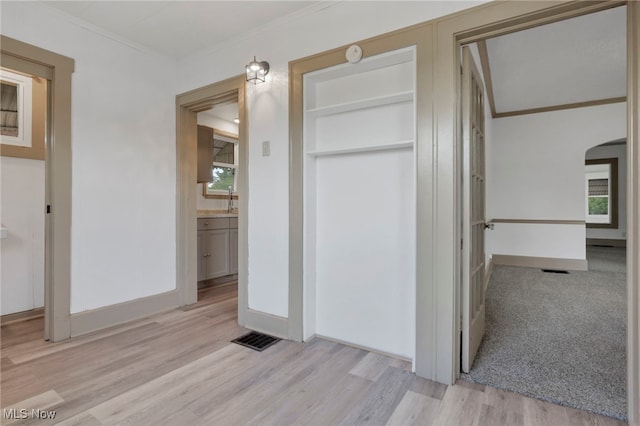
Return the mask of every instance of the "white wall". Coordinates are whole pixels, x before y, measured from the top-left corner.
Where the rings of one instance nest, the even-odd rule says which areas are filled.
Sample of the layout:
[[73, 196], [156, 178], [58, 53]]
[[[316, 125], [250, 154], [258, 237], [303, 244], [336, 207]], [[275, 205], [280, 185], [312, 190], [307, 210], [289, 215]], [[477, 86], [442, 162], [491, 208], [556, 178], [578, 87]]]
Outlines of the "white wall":
[[[584, 220], [584, 163], [586, 150], [596, 145], [624, 137], [626, 133], [626, 103], [606, 105], [494, 119], [492, 123], [487, 179], [487, 219], [522, 219]], [[530, 256], [585, 259], [585, 242], [586, 234], [584, 225], [508, 225], [497, 223], [493, 231], [487, 232], [486, 251], [493, 254], [509, 254]]]
[[44, 189], [45, 175], [44, 161], [2, 156], [0, 160], [1, 203], [0, 208], [0, 221], [8, 230], [8, 236], [0, 241], [1, 249], [0, 316], [44, 306], [44, 225], [45, 193]]
[[586, 153], [586, 159], [593, 159], [614, 158], [618, 158], [618, 229], [602, 228], [587, 228], [586, 233], [587, 238], [614, 239], [622, 239], [626, 241], [627, 221], [627, 147], [626, 145], [599, 146], [589, 149]]
[[78, 25], [69, 18], [39, 2], [2, 2], [2, 34], [75, 59], [75, 71], [72, 82], [72, 229], [71, 312], [75, 313], [175, 289], [175, 134], [175, 62], [92, 31], [90, 25]]
[[[208, 51], [191, 57], [180, 63], [178, 69], [179, 81], [178, 92], [184, 92], [243, 73], [245, 64], [255, 56], [260, 60], [268, 60], [272, 68], [265, 83], [257, 86], [248, 85], [249, 127], [248, 131], [249, 155], [249, 295], [249, 308], [281, 316], [288, 316], [288, 187], [289, 183], [288, 164], [288, 62], [297, 59], [403, 27], [425, 21], [481, 3], [461, 1], [397, 2], [362, 1], [321, 4], [318, 11], [291, 21], [285, 21], [261, 29]], [[267, 140], [271, 142], [271, 156], [261, 156], [261, 142]]]
[[[2, 2], [2, 34], [71, 57], [76, 61], [72, 92], [72, 133], [73, 171], [71, 309], [74, 313], [175, 289], [175, 95], [243, 73], [245, 64], [254, 56], [271, 63], [272, 69], [265, 84], [248, 88], [249, 132], [249, 304], [252, 309], [283, 316], [288, 315], [288, 61], [448, 14], [484, 2], [480, 1], [384, 2], [344, 2], [321, 4], [308, 14], [268, 25], [180, 62], [176, 68], [175, 62], [100, 31], [85, 23], [76, 24], [73, 19], [38, 2]], [[271, 156], [262, 158], [259, 144], [265, 140], [271, 141]]]

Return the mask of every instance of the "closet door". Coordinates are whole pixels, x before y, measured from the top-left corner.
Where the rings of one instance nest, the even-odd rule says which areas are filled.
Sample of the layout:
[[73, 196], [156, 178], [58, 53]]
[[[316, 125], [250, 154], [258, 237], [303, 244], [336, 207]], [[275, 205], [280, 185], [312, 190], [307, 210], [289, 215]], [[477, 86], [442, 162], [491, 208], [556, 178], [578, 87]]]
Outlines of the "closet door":
[[415, 194], [414, 148], [415, 128], [415, 48], [407, 48], [364, 59], [359, 64], [345, 64], [307, 74], [304, 78], [305, 217], [305, 287], [315, 309], [315, 334], [406, 357], [413, 358], [415, 338]]

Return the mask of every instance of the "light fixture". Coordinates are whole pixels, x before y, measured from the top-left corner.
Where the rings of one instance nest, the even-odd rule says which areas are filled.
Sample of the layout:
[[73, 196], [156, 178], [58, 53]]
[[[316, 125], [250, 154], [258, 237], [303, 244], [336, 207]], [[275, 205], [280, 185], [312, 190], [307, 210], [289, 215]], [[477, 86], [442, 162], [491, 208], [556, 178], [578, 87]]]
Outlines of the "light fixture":
[[246, 82], [252, 82], [254, 85], [260, 83], [265, 82], [265, 77], [268, 73], [270, 68], [269, 63], [265, 61], [258, 62], [254, 56], [253, 60], [246, 67]]

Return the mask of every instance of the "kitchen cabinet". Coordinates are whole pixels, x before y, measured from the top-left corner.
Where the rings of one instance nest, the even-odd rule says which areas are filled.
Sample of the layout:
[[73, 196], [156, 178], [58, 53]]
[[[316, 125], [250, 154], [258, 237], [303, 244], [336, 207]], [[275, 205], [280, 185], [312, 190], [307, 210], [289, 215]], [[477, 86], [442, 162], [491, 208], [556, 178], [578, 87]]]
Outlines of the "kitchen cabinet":
[[237, 273], [238, 269], [238, 255], [237, 251], [238, 239], [237, 218], [198, 218], [198, 225], [197, 241], [198, 259], [197, 272], [198, 281], [206, 280]]
[[197, 183], [204, 183], [212, 181], [213, 150], [212, 148], [213, 142], [213, 128], [207, 127], [208, 126], [197, 125]]

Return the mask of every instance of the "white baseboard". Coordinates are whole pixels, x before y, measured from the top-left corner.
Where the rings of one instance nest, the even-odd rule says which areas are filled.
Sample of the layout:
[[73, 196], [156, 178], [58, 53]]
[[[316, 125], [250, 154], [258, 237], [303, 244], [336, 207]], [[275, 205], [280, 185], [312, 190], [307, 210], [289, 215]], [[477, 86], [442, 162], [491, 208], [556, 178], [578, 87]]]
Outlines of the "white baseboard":
[[173, 309], [178, 308], [178, 297], [176, 289], [171, 291], [91, 310], [81, 312], [71, 315], [71, 337], [77, 336], [131, 321], [147, 317], [154, 314]]
[[284, 339], [289, 339], [289, 327], [288, 318], [278, 316], [250, 309], [248, 309], [245, 315], [245, 323], [243, 327], [256, 331]]
[[485, 276], [484, 287], [485, 295], [493, 271], [493, 267], [494, 263], [493, 262], [493, 258], [490, 258], [488, 262], [488, 266], [486, 269]]
[[492, 264], [497, 265], [513, 266], [526, 267], [548, 269], [585, 271], [588, 270], [588, 263], [586, 259], [549, 258], [545, 257], [522, 256], [512, 255], [506, 255], [494, 254], [492, 257]]

